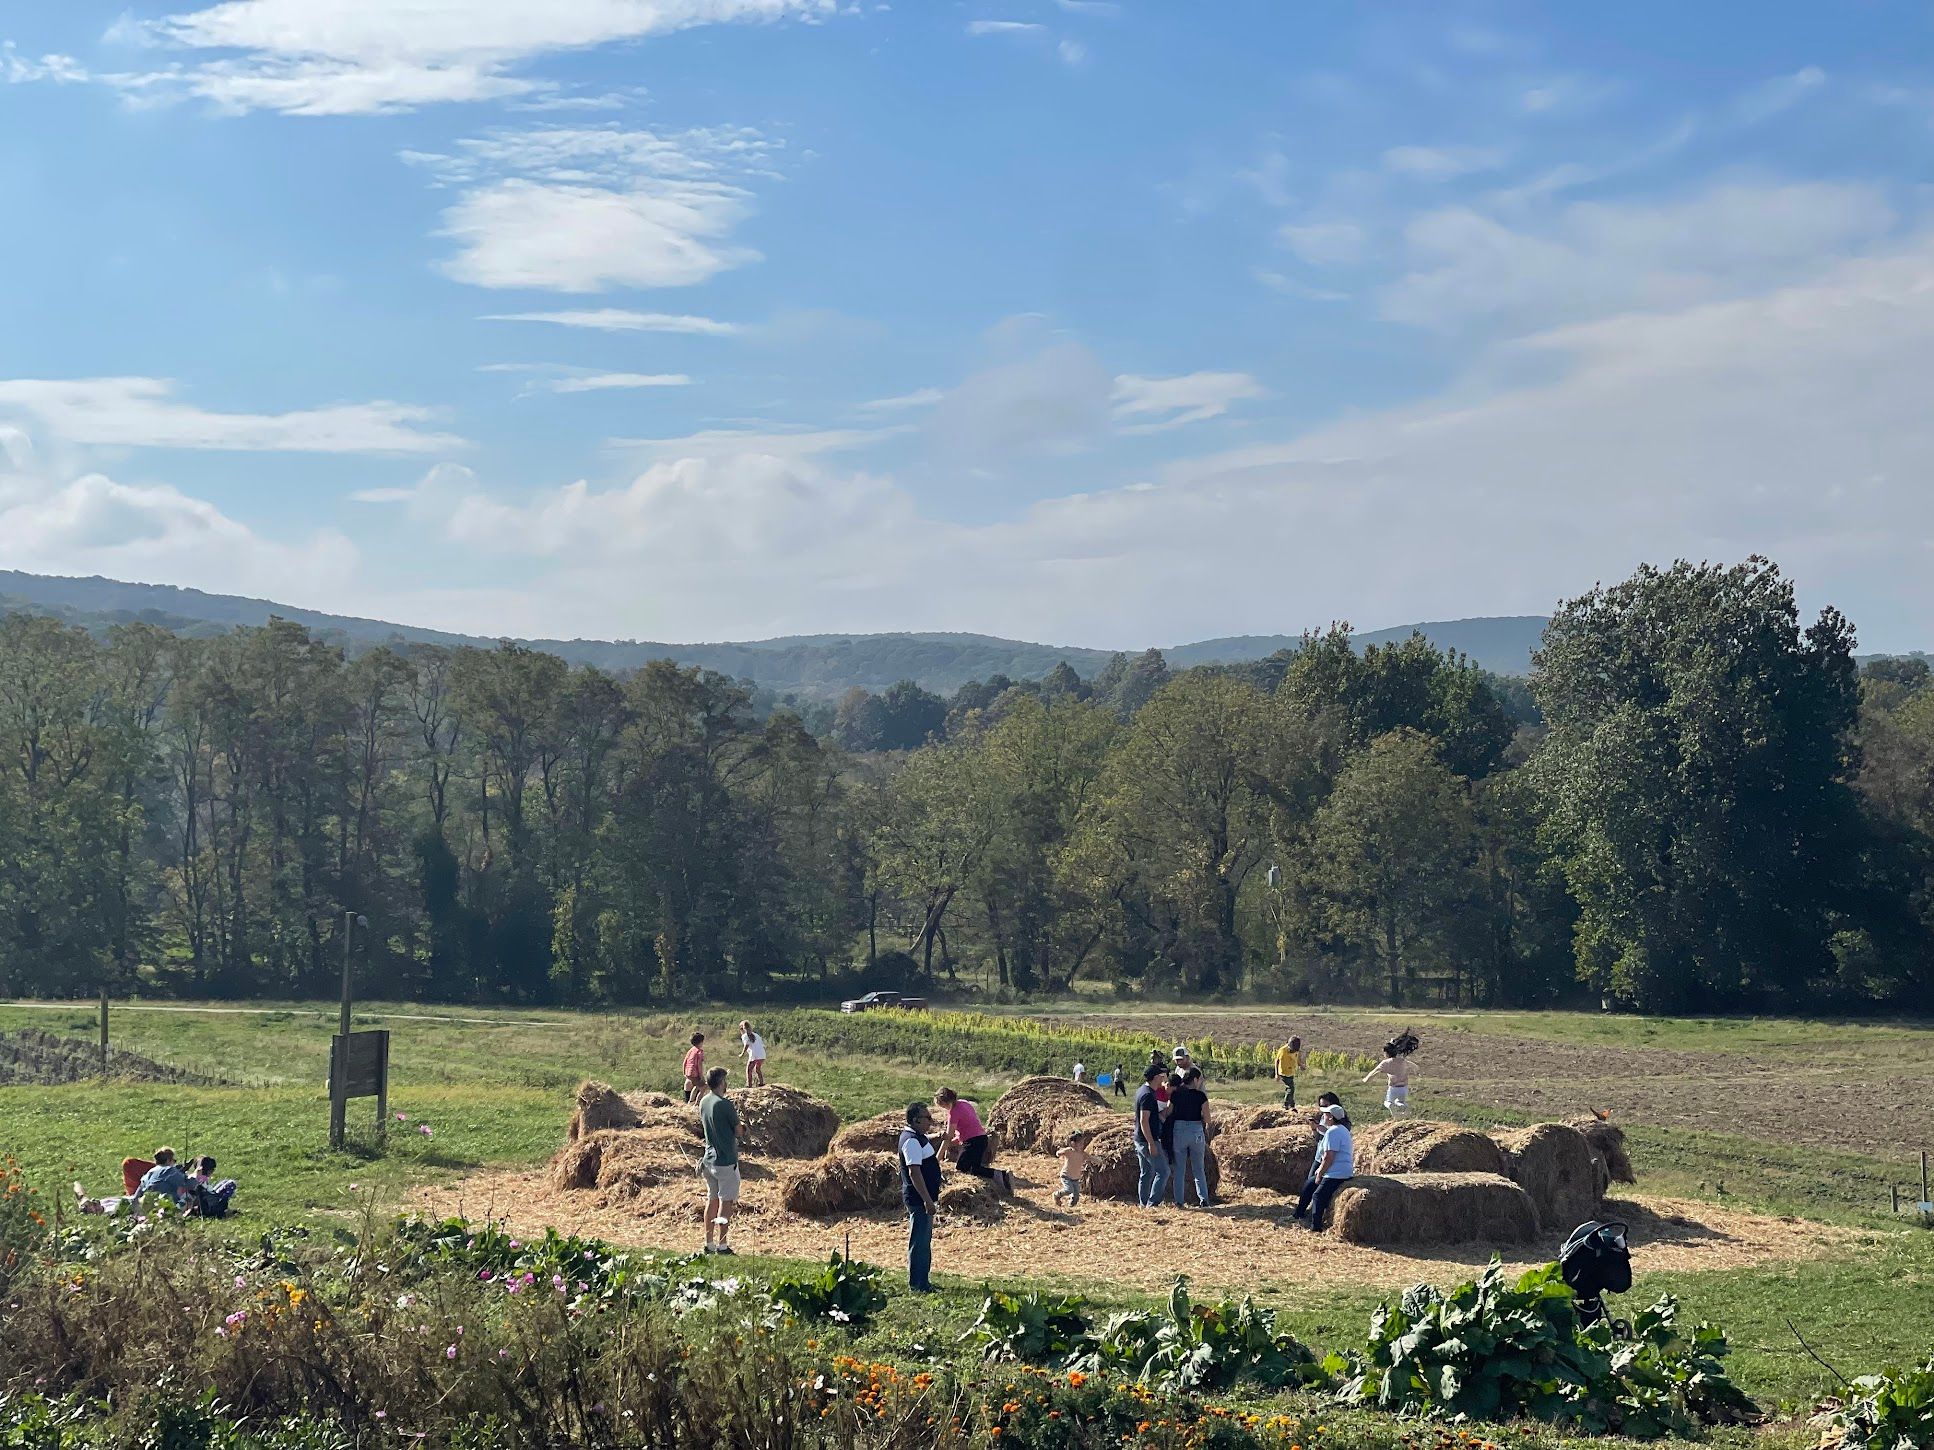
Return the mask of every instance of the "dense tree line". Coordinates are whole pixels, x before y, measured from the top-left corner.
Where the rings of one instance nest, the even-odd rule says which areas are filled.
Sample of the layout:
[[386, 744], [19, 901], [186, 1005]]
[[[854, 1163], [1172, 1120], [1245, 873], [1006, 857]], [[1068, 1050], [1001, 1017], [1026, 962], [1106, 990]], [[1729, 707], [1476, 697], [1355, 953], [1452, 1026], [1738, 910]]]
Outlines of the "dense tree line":
[[97, 635], [41, 616], [0, 618], [0, 991], [60, 994], [111, 988], [231, 996], [328, 994], [341, 967], [345, 915], [368, 917], [358, 971], [368, 990], [427, 999], [637, 1003], [942, 980], [983, 971], [1013, 993], [1062, 989], [1080, 974], [1161, 995], [1256, 994], [1535, 1005], [1587, 994], [1652, 1009], [1928, 1003], [1934, 976], [1934, 686], [1917, 660], [1854, 666], [1852, 628], [1832, 610], [1803, 627], [1787, 580], [1756, 559], [1734, 568], [1677, 564], [1571, 600], [1553, 619], [1530, 682], [1501, 681], [1422, 639], [1359, 650], [1340, 626], [1257, 664], [1171, 673], [1158, 652], [1116, 657], [1091, 680], [1062, 665], [1041, 680], [972, 682], [946, 700], [910, 683], [799, 712], [746, 684], [661, 662], [620, 678], [523, 647], [373, 649], [353, 657], [286, 620], [197, 640], [137, 622]]

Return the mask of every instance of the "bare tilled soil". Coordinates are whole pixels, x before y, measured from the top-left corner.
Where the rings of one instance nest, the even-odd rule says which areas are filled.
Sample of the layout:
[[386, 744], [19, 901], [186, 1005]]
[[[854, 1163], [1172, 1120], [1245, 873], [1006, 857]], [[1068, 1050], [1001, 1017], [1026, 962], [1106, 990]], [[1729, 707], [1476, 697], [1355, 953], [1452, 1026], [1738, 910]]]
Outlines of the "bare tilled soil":
[[[1421, 1028], [1413, 1093], [1438, 1092], [1470, 1103], [1508, 1108], [1548, 1119], [1562, 1119], [1592, 1109], [1609, 1111], [1616, 1121], [1727, 1133], [1777, 1143], [1892, 1154], [1934, 1145], [1934, 1053], [1906, 1051], [1893, 1060], [1847, 1046], [1821, 1052], [1786, 1051], [1767, 1056], [1569, 1043], [1432, 1025]], [[1300, 1034], [1307, 1048], [1375, 1054], [1401, 1024], [1389, 1015], [1202, 1012], [1089, 1019], [1142, 1031], [1157, 1030], [1234, 1042], [1279, 1042]], [[1356, 1089], [1373, 1107], [1381, 1091], [1373, 1085]]]
[[[50, 1085], [85, 1081], [103, 1076], [98, 1045], [29, 1028], [0, 1033], [0, 1085]], [[114, 1050], [109, 1053], [106, 1076], [123, 1081], [213, 1086], [221, 1079], [187, 1069], [169, 1066], [130, 1052]]]

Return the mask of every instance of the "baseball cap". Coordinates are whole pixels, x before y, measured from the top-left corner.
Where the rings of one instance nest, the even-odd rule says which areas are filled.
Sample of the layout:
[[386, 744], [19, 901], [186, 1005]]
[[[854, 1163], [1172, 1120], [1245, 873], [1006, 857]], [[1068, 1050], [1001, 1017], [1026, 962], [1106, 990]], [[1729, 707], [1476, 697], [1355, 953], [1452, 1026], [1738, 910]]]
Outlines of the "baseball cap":
[[1350, 1121], [1347, 1111], [1339, 1102], [1323, 1108], [1319, 1116], [1330, 1118], [1345, 1125]]
[[1189, 1057], [1189, 1052], [1186, 1047], [1178, 1045], [1173, 1051], [1173, 1057], [1177, 1059], [1181, 1059]]

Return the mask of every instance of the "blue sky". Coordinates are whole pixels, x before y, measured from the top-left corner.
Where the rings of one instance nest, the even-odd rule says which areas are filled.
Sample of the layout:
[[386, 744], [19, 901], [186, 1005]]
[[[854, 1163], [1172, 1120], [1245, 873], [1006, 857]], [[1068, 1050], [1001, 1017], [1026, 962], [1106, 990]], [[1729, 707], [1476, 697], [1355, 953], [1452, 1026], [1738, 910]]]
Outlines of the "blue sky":
[[1124, 648], [1222, 634], [1539, 610], [1644, 561], [1771, 554], [1797, 577], [1808, 605], [1839, 604], [1875, 649], [1933, 646], [1934, 282], [1934, 9], [1917, 4], [1572, 6], [1044, 0], [412, 0], [238, 0], [211, 6], [0, 4], [0, 444], [0, 566], [170, 582], [484, 633], [714, 639], [809, 631], [954, 628]]

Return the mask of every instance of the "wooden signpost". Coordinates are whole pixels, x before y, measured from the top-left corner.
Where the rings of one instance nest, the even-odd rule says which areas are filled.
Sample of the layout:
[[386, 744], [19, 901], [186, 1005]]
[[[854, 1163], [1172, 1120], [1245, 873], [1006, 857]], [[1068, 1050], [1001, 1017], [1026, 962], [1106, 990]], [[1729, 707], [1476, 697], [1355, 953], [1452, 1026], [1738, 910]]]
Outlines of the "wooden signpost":
[[348, 1101], [353, 1098], [374, 1096], [376, 1100], [376, 1129], [380, 1138], [386, 1131], [390, 1033], [386, 1029], [334, 1035], [332, 1039], [330, 1075], [330, 1097], [331, 1105], [330, 1146], [340, 1150], [344, 1142]]
[[352, 996], [351, 949], [354, 928], [368, 928], [367, 918], [345, 911], [343, 930], [344, 944], [339, 1029], [331, 1044], [329, 1085], [331, 1109], [329, 1147], [340, 1150], [345, 1142], [347, 1104], [352, 1097], [376, 1097], [376, 1129], [379, 1140], [386, 1134], [390, 1033], [386, 1030], [352, 1032]]

